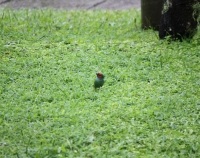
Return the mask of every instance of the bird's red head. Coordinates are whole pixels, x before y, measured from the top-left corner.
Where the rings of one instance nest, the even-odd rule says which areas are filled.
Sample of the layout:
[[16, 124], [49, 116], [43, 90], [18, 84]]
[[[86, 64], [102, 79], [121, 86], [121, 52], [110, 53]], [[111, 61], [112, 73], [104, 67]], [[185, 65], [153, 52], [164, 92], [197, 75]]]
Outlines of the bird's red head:
[[97, 72], [96, 74], [98, 78], [102, 78], [103, 80], [104, 76], [101, 72]]

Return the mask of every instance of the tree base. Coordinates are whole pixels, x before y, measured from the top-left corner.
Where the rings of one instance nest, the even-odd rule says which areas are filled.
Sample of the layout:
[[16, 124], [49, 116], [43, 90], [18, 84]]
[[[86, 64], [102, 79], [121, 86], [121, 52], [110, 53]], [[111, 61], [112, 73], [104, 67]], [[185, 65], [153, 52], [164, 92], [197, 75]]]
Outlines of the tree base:
[[192, 38], [197, 31], [197, 25], [198, 27], [197, 18], [198, 15], [194, 14], [194, 10], [193, 5], [197, 3], [200, 0], [164, 0], [164, 4], [162, 13], [161, 17], [161, 21], [159, 31], [159, 35], [160, 39], [163, 39], [167, 37], [165, 36], [170, 36], [171, 38], [175, 40], [177, 39], [181, 41], [185, 38]]

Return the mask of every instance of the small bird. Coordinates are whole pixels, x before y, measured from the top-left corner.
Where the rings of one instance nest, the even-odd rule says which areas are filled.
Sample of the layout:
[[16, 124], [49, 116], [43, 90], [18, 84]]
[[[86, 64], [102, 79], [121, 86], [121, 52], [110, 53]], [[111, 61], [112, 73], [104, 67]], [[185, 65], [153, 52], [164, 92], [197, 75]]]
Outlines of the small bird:
[[97, 72], [96, 74], [97, 76], [94, 82], [94, 86], [95, 90], [98, 88], [102, 87], [104, 83], [104, 77], [105, 77], [101, 72]]

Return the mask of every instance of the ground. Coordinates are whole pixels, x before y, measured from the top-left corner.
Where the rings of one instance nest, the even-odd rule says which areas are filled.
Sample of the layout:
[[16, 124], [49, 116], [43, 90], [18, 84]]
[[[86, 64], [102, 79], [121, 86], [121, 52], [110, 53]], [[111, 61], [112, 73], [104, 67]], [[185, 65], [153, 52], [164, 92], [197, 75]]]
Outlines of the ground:
[[140, 0], [58, 0], [45, 0], [47, 1], [41, 0], [0, 0], [0, 7], [8, 7], [17, 9], [26, 7], [31, 8], [36, 8], [51, 7], [59, 9], [116, 9], [118, 10], [136, 8], [140, 8], [141, 4]]

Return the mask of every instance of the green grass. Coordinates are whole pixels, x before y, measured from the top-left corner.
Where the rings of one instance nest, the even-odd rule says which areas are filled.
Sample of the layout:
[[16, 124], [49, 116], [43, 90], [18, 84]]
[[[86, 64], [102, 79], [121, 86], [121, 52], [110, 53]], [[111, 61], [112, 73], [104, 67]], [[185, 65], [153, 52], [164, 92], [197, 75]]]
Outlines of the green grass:
[[[0, 47], [0, 149], [0, 157], [32, 157], [37, 158], [52, 157], [109, 157], [122, 158], [126, 157], [149, 158], [161, 157], [165, 158], [172, 157], [190, 158], [200, 157], [200, 48], [199, 33], [189, 42], [175, 42], [169, 43], [158, 39], [158, 33], [151, 30], [140, 30], [140, 12], [136, 10], [116, 11], [58, 11], [50, 9], [42, 10], [20, 10], [0, 9], [0, 30], [1, 34]], [[96, 71], [101, 71], [106, 77], [106, 84], [96, 92], [92, 89]]]

